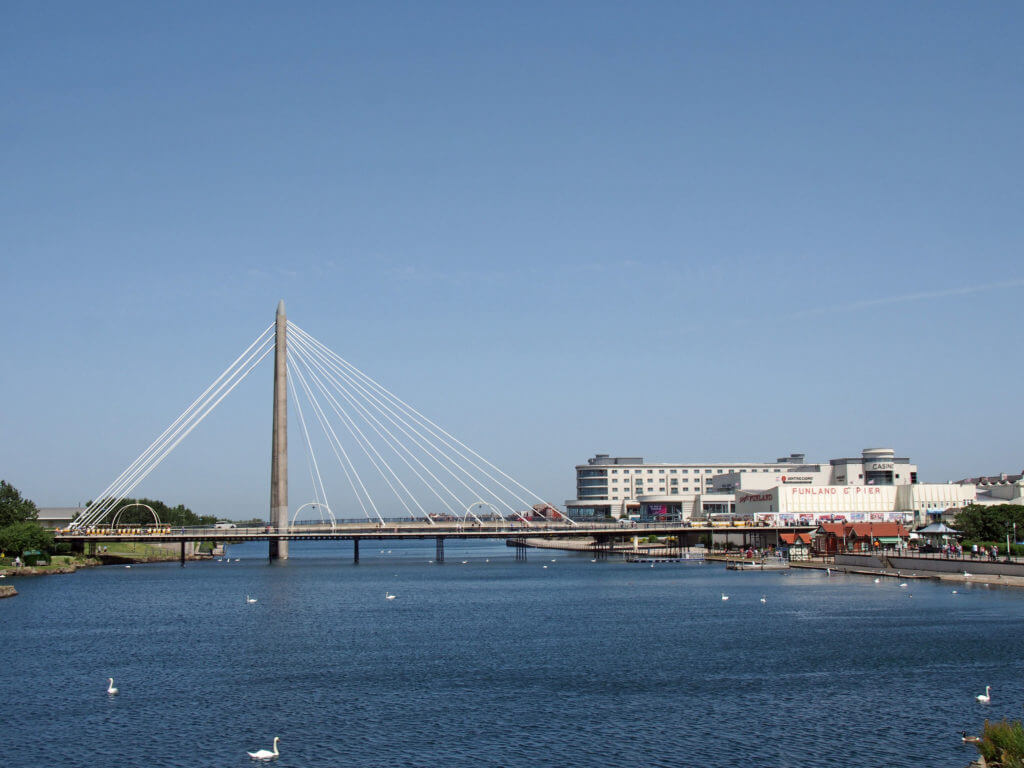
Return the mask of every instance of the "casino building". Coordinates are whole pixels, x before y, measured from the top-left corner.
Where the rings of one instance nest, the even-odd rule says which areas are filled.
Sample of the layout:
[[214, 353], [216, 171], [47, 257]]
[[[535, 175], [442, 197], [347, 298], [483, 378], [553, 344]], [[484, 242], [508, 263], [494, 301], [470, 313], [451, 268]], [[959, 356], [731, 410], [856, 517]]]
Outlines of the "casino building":
[[974, 485], [918, 483], [918, 467], [888, 448], [868, 448], [855, 458], [837, 458], [825, 463], [807, 463], [803, 454], [791, 454], [774, 462], [692, 463], [647, 464], [642, 458], [599, 455], [576, 467], [577, 498], [566, 502], [567, 514], [577, 520], [630, 517], [644, 521], [730, 519], [758, 521], [770, 524], [811, 524], [826, 520], [868, 521], [927, 522], [930, 516], [975, 500]]

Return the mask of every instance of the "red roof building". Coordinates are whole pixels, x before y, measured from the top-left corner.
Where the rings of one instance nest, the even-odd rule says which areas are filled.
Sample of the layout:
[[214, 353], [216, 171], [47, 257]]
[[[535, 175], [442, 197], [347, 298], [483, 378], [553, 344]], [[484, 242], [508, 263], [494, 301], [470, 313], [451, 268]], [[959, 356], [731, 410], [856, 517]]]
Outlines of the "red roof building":
[[856, 523], [822, 523], [814, 533], [815, 549], [826, 554], [834, 554], [838, 552], [863, 552], [885, 547], [894, 547], [906, 542], [910, 533], [901, 523], [889, 522], [860, 522]]

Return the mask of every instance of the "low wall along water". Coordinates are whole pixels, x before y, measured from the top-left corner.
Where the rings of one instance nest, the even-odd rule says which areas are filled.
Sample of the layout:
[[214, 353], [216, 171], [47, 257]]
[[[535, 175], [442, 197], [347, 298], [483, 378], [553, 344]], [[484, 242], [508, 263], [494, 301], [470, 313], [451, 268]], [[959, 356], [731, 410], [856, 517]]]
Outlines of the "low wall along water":
[[965, 571], [971, 574], [983, 575], [1024, 576], [1024, 563], [995, 562], [980, 560], [935, 558], [904, 556], [878, 555], [836, 554], [835, 565], [861, 569], [913, 571], [932, 571], [942, 573], [961, 573]]

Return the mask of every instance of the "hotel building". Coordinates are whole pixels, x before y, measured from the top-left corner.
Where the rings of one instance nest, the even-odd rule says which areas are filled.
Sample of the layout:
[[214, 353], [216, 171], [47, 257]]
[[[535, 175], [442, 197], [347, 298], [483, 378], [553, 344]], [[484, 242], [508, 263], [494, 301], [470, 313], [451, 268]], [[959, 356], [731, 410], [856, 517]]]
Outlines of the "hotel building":
[[812, 523], [824, 520], [927, 522], [929, 516], [974, 501], [975, 486], [954, 484], [919, 484], [917, 466], [888, 448], [864, 449], [860, 457], [833, 459], [826, 463], [807, 463], [803, 454], [791, 454], [774, 462], [686, 463], [646, 463], [639, 457], [613, 457], [601, 453], [576, 468], [577, 498], [566, 502], [567, 515], [578, 520], [631, 517], [641, 520], [707, 520], [710, 515], [727, 515], [770, 523]]

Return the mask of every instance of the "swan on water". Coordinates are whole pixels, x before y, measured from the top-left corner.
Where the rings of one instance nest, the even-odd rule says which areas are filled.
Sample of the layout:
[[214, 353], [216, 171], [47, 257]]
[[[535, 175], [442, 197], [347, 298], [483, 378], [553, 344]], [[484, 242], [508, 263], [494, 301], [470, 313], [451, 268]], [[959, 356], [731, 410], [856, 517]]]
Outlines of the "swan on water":
[[875, 578], [874, 581], [874, 583], [880, 583], [880, 578]]
[[118, 694], [118, 688], [114, 687], [113, 682], [113, 678], [108, 678], [108, 685], [107, 694], [114, 695]]
[[273, 743], [273, 751], [262, 749], [255, 752], [249, 752], [247, 753], [251, 758], [259, 760], [267, 760], [278, 757], [279, 755], [278, 747], [279, 737], [275, 737]]
[[730, 599], [730, 597], [724, 593], [721, 594], [721, 599], [722, 601], [726, 601]]
[[387, 600], [392, 600], [396, 598], [396, 597], [397, 596], [392, 594], [388, 591], [387, 590], [385, 596]]
[[902, 583], [898, 585], [901, 588], [905, 588], [909, 585], [906, 583]]
[[257, 600], [256, 598], [250, 597], [247, 593], [246, 598], [246, 603], [249, 604], [254, 604], [258, 601]]
[[980, 694], [976, 696], [976, 700], [981, 703], [985, 703], [986, 704], [990, 703], [990, 686], [986, 685], [985, 694]]
[[766, 596], [762, 595], [761, 599], [760, 597], [760, 602], [763, 603], [767, 603]]
[[545, 565], [541, 567], [544, 569], [547, 569], [548, 567], [549, 566]]
[[958, 590], [952, 590], [952, 594], [958, 594]]

